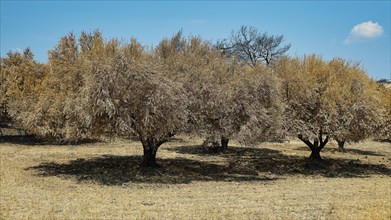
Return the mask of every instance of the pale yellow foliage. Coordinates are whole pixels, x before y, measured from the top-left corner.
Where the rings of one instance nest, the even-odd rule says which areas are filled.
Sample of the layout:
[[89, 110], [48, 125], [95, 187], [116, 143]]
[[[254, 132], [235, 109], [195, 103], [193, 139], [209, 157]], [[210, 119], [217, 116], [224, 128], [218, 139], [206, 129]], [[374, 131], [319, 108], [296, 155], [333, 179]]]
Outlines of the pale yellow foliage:
[[286, 119], [286, 127], [293, 136], [302, 135], [308, 139], [317, 139], [320, 132], [332, 138], [348, 141], [357, 141], [362, 140], [371, 135], [376, 125], [380, 123], [382, 112], [380, 107], [381, 103], [375, 82], [367, 76], [365, 72], [358, 66], [341, 59], [334, 59], [328, 62], [319, 57], [314, 55], [301, 58], [285, 58], [280, 61], [276, 67], [276, 71], [282, 79], [282, 91], [285, 101], [288, 106], [285, 113]]

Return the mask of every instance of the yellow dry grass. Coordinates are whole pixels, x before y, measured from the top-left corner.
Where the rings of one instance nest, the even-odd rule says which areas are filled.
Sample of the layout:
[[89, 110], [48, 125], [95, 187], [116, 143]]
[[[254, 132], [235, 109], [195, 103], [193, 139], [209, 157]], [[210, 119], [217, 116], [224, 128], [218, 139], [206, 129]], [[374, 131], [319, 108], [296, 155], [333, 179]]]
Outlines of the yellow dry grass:
[[176, 140], [163, 145], [158, 153], [158, 161], [163, 167], [155, 170], [139, 168], [138, 164], [141, 158], [142, 149], [140, 143], [129, 140], [119, 140], [112, 143], [102, 143], [86, 144], [75, 146], [33, 145], [9, 142], [0, 144], [1, 161], [0, 178], [0, 219], [391, 219], [391, 144], [370, 141], [349, 145], [346, 153], [337, 152], [335, 143], [330, 143], [323, 152], [325, 163], [316, 165], [305, 162], [309, 152], [302, 143], [295, 141], [280, 144], [266, 143], [256, 147], [238, 147], [234, 142], [225, 153], [211, 154], [199, 146], [201, 139], [181, 136]]

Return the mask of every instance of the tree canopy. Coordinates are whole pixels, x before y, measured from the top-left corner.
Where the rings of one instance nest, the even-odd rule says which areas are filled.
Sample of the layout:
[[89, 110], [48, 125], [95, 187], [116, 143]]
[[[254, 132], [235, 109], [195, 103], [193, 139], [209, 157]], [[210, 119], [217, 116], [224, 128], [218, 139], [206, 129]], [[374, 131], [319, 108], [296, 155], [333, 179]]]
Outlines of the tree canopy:
[[224, 54], [235, 57], [241, 62], [247, 63], [250, 67], [255, 67], [259, 61], [264, 63], [268, 66], [270, 66], [276, 61], [283, 56], [291, 48], [291, 44], [282, 45], [284, 39], [284, 35], [270, 35], [266, 32], [263, 32], [254, 27], [250, 26], [246, 26], [242, 25], [237, 31], [232, 31], [229, 39], [225, 39], [217, 43], [217, 47], [223, 50]]
[[320, 152], [330, 139], [332, 138], [340, 142], [353, 142], [362, 140], [372, 135], [376, 126], [381, 120], [381, 111], [379, 97], [375, 81], [368, 78], [364, 71], [357, 65], [353, 65], [341, 59], [334, 59], [328, 62], [316, 55], [312, 55], [301, 58], [285, 58], [280, 61], [277, 66], [276, 71], [280, 76], [283, 81], [282, 89], [284, 96], [284, 100], [287, 105], [285, 112], [285, 128], [289, 134], [296, 136], [306, 144], [312, 151], [311, 158], [316, 159], [320, 159]]
[[128, 42], [115, 39], [104, 40], [101, 31], [82, 32], [78, 38], [73, 33], [63, 36], [49, 54], [48, 61], [44, 63], [35, 62], [33, 53], [27, 48], [23, 53], [11, 52], [1, 59], [1, 69], [0, 124], [12, 122], [17, 126], [48, 140], [65, 141], [78, 141], [91, 138], [124, 137], [137, 136], [143, 146], [144, 156], [143, 165], [151, 167], [157, 166], [156, 154], [160, 146], [176, 134], [183, 133], [201, 136], [212, 141], [221, 141], [222, 148], [226, 148], [230, 139], [235, 139], [245, 145], [280, 139], [286, 136], [294, 136], [303, 141], [312, 151], [310, 158], [321, 159], [320, 152], [332, 138], [342, 145], [346, 142], [356, 142], [366, 138], [378, 136], [390, 138], [390, 90], [377, 84], [374, 80], [370, 79], [359, 65], [337, 58], [327, 61], [315, 55], [294, 58], [285, 56], [290, 44], [282, 46], [283, 36], [268, 35], [252, 27], [242, 26], [239, 31], [233, 32], [229, 44], [213, 44], [197, 36], [184, 37], [181, 31], [168, 38], [164, 38], [156, 47], [146, 47], [133, 38]]

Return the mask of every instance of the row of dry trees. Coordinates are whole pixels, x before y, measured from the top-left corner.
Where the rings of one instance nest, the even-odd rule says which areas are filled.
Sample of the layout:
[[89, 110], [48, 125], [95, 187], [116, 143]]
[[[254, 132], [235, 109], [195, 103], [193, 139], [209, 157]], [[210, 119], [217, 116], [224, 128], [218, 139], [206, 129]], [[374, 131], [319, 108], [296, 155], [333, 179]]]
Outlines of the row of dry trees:
[[2, 124], [11, 122], [16, 126], [47, 139], [56, 140], [77, 141], [90, 138], [138, 136], [144, 149], [144, 166], [156, 166], [156, 153], [159, 147], [175, 135], [181, 133], [195, 134], [219, 144], [223, 149], [228, 147], [229, 139], [235, 139], [244, 144], [254, 144], [264, 141], [276, 141], [288, 136], [300, 138], [311, 150], [311, 159], [321, 159], [320, 152], [330, 139], [336, 140], [342, 147], [345, 142], [354, 142], [370, 137], [391, 138], [391, 92], [368, 77], [360, 66], [341, 59], [326, 61], [315, 55], [292, 58], [283, 55], [291, 45], [282, 46], [283, 36], [270, 36], [251, 27], [243, 26], [228, 39], [214, 44], [195, 36], [185, 37], [179, 32], [170, 38], [165, 38], [155, 47], [145, 47], [135, 39], [125, 42], [114, 39], [105, 40], [99, 31], [88, 33], [82, 32], [78, 39], [71, 33], [61, 38], [55, 48], [49, 51], [48, 62], [38, 63], [29, 49], [22, 52], [9, 52], [6, 57], [1, 57], [1, 72], [0, 119]]

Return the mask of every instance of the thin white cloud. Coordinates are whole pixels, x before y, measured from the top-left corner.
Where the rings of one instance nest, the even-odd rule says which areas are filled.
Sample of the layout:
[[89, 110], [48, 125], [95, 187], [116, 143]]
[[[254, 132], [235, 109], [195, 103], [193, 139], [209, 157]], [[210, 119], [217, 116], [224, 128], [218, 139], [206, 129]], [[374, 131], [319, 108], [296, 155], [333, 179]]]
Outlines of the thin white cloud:
[[375, 23], [371, 21], [367, 21], [359, 24], [355, 26], [351, 29], [350, 33], [346, 39], [345, 39], [344, 43], [347, 44], [358, 42], [365, 40], [376, 38], [382, 35], [384, 31], [382, 26], [377, 23], [378, 22]]
[[353, 27], [352, 31], [351, 29], [351, 34], [358, 37], [367, 38], [374, 38], [382, 35], [383, 33], [383, 27], [381, 26], [377, 23], [373, 23], [372, 21], [367, 21], [369, 22], [364, 22]]

